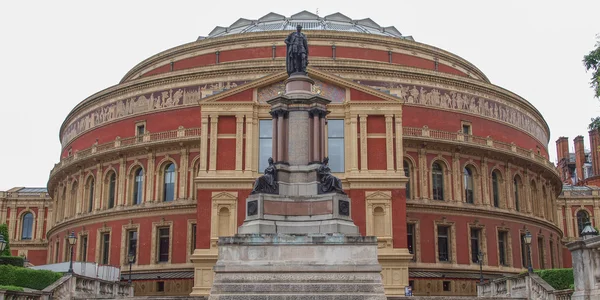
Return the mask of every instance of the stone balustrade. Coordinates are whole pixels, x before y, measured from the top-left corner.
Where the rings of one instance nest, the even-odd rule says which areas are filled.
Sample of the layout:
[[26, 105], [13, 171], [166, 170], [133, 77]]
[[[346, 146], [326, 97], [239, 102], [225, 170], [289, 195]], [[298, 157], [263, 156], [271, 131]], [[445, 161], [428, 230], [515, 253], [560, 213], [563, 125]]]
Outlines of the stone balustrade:
[[74, 274], [66, 274], [54, 283], [41, 291], [21, 292], [0, 290], [0, 300], [41, 300], [92, 299], [121, 299], [133, 297], [133, 287], [126, 283], [106, 281]]
[[478, 298], [496, 298], [500, 297], [507, 298], [517, 298], [535, 300], [570, 300], [574, 290], [556, 290], [552, 287], [536, 274], [525, 273], [523, 274], [501, 278], [482, 284], [478, 285]]

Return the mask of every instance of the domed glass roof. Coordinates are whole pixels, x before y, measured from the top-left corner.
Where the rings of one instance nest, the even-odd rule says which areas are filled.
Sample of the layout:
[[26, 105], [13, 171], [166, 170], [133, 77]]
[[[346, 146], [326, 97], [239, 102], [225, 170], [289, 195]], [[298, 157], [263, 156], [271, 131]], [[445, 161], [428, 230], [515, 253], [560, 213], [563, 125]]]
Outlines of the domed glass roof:
[[323, 17], [317, 15], [307, 11], [303, 11], [288, 17], [274, 13], [270, 13], [256, 20], [252, 20], [241, 18], [228, 27], [222, 27], [218, 26], [210, 32], [207, 37], [200, 36], [198, 40], [248, 32], [255, 32], [295, 30], [297, 25], [302, 25], [303, 30], [326, 30], [374, 34], [379, 35], [399, 38], [413, 40], [412, 36], [403, 36], [394, 26], [386, 27], [382, 27], [369, 18], [358, 20], [353, 20], [340, 13], [336, 13]]

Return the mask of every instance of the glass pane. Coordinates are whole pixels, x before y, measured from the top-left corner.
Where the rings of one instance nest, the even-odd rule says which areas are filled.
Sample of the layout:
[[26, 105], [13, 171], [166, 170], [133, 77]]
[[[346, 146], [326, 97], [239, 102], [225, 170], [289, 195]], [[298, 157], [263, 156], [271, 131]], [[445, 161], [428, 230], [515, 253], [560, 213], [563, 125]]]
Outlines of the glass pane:
[[344, 120], [329, 120], [327, 121], [328, 133], [328, 137], [330, 138], [335, 137], [339, 137], [343, 138], [344, 136]]
[[328, 142], [329, 142], [328, 149], [329, 164], [332, 172], [344, 172], [344, 138], [330, 138]]
[[272, 123], [273, 121], [269, 119], [270, 120], [260, 120], [259, 123], [259, 137], [262, 138], [267, 138], [271, 139], [273, 135]]
[[260, 139], [259, 146], [259, 163], [258, 170], [261, 174], [268, 165], [268, 160], [272, 155], [272, 139], [268, 138], [270, 139]]

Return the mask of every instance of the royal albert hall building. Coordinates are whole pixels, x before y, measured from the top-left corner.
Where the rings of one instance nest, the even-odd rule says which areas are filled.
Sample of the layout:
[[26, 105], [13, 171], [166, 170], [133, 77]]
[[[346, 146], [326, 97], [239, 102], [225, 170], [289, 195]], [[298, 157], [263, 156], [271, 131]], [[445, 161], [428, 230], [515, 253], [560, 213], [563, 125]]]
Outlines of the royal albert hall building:
[[131, 69], [118, 84], [93, 94], [73, 108], [62, 124], [59, 135], [62, 146], [60, 162], [52, 169], [47, 188], [53, 200], [47, 234], [48, 248], [47, 263], [69, 261], [67, 235], [73, 230], [78, 237], [74, 259], [121, 267], [124, 278], [128, 279], [128, 253], [135, 253], [132, 276], [136, 295], [208, 295], [212, 281], [212, 267], [217, 259], [218, 237], [234, 235], [245, 218], [245, 200], [272, 153], [273, 120], [266, 101], [284, 92], [286, 36], [301, 23], [309, 45], [309, 76], [316, 81], [312, 91], [331, 100], [324, 135], [331, 168], [340, 179], [352, 202], [352, 218], [362, 234], [378, 236], [383, 282], [388, 295], [403, 295], [405, 285], [413, 285], [414, 295], [475, 295], [479, 274], [478, 253], [483, 253], [482, 266], [485, 279], [522, 272], [527, 265], [523, 237], [528, 230], [533, 236], [531, 250], [534, 269], [570, 266], [570, 257], [563, 245], [555, 203], [563, 185], [555, 168], [548, 160], [549, 128], [540, 112], [526, 100], [512, 92], [492, 84], [481, 70], [456, 54], [418, 42], [393, 27], [382, 27], [370, 19], [353, 20], [339, 13], [321, 17], [306, 11], [287, 17], [272, 12], [257, 20], [240, 19], [228, 27], [216, 27], [209, 35], [151, 56]]

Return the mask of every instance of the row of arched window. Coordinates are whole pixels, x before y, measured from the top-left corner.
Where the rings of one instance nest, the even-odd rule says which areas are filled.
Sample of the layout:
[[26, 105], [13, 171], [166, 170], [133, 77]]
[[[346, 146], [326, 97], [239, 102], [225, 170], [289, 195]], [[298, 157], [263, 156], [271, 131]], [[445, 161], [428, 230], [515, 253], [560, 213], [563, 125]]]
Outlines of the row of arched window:
[[[93, 212], [95, 205], [96, 193], [100, 192], [95, 177], [91, 176], [86, 181], [82, 199], [78, 199], [77, 194], [78, 186], [77, 182], [73, 183], [71, 187], [71, 202], [76, 203], [75, 199], [82, 202], [81, 212]], [[126, 192], [129, 205], [138, 205], [142, 203], [143, 199], [145, 184], [145, 173], [143, 168], [140, 166], [133, 170], [131, 174], [130, 186]], [[169, 162], [163, 166], [160, 179], [162, 181], [160, 201], [169, 202], [175, 200], [175, 193], [176, 167], [174, 163]], [[108, 209], [115, 208], [117, 197], [117, 174], [113, 169], [106, 174], [104, 182], [103, 193], [99, 207]], [[62, 202], [59, 206], [60, 208], [57, 213], [58, 220], [63, 219], [65, 215], [70, 216], [74, 215], [76, 205], [67, 205], [66, 200], [67, 189], [64, 187], [60, 198]]]
[[[435, 160], [431, 166], [430, 185], [431, 199], [441, 201], [448, 200], [448, 198], [445, 175], [445, 164]], [[538, 197], [538, 190], [536, 182], [531, 180], [529, 187], [531, 209], [535, 215], [542, 217], [547, 216], [552, 220], [552, 209], [546, 189], [542, 188], [543, 197]], [[475, 167], [471, 165], [467, 165], [462, 170], [462, 197], [466, 203], [474, 204], [477, 196], [477, 188], [479, 183], [475, 179]], [[506, 208], [508, 204], [508, 198], [505, 194], [504, 182], [501, 173], [496, 169], [491, 172], [491, 204], [495, 207], [502, 207]], [[528, 211], [527, 204], [523, 202], [523, 183], [520, 176], [517, 174], [513, 177], [512, 184], [512, 188], [514, 203], [513, 207], [518, 211]], [[403, 164], [405, 175], [409, 180], [406, 186], [406, 199], [412, 199], [415, 197], [412, 189], [414, 186], [410, 183], [414, 180], [411, 163], [405, 159]]]

